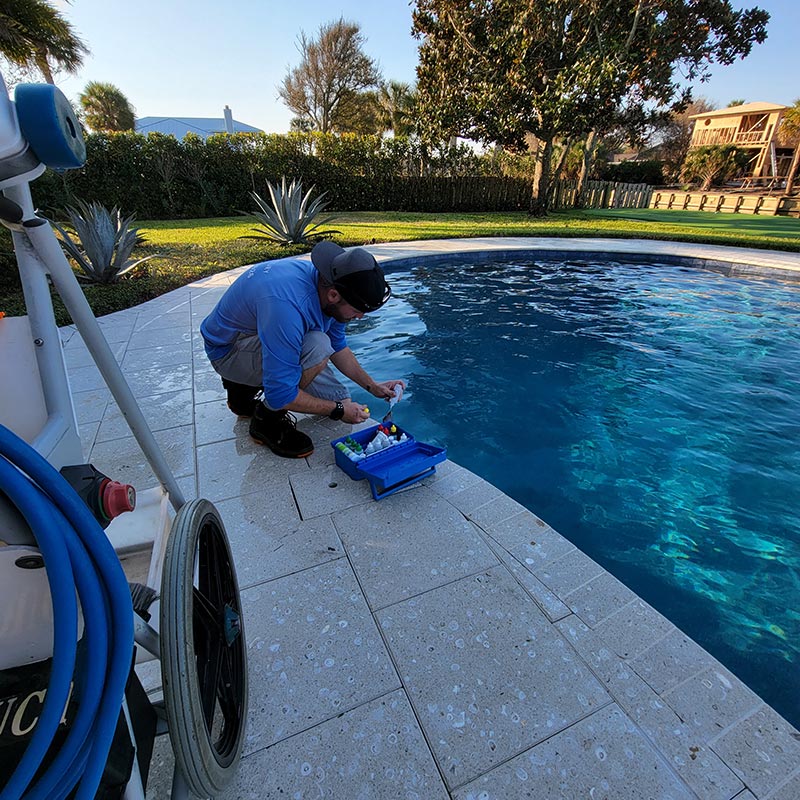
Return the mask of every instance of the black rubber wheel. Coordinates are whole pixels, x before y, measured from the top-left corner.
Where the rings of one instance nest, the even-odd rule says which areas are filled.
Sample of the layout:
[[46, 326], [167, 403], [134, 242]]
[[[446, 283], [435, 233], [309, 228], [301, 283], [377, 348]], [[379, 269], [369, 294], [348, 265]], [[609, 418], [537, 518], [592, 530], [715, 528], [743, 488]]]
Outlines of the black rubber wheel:
[[162, 579], [160, 614], [160, 654], [168, 727], [176, 762], [191, 792], [200, 797], [214, 797], [228, 784], [236, 771], [243, 744], [247, 710], [247, 656], [238, 584], [228, 541], [221, 518], [210, 501], [199, 499], [185, 504], [174, 518], [167, 544]]

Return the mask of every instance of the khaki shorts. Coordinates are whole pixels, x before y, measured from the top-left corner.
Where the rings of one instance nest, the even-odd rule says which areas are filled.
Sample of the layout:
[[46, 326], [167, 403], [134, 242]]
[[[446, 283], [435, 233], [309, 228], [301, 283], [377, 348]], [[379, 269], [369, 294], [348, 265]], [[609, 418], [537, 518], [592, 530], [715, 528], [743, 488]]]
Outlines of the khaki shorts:
[[[262, 386], [264, 382], [262, 366], [262, 344], [257, 334], [240, 334], [229, 353], [221, 358], [211, 362], [212, 367], [223, 378], [233, 382], [250, 386]], [[328, 336], [320, 331], [309, 331], [304, 338], [300, 358], [300, 365], [303, 370], [312, 368], [334, 353]], [[336, 378], [329, 363], [304, 391], [318, 398], [330, 400], [342, 400], [350, 396], [350, 391]]]

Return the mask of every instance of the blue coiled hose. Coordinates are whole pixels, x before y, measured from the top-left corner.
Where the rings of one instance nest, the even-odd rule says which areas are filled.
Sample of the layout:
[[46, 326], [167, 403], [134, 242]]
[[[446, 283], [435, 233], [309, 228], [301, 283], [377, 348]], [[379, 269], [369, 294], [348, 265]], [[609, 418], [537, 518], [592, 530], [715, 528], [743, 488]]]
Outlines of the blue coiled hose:
[[[54, 646], [50, 681], [42, 711], [25, 753], [0, 794], [0, 800], [61, 800], [77, 786], [76, 800], [92, 800], [97, 792], [120, 714], [133, 656], [133, 612], [127, 580], [112, 546], [87, 507], [61, 475], [29, 445], [0, 424], [0, 487], [22, 514], [32, 531], [44, 560], [54, 608]], [[50, 747], [66, 706], [75, 665], [78, 623], [76, 588], [85, 624], [86, 671], [75, 678], [78, 712], [62, 747], [44, 774], [31, 787], [31, 781]]]

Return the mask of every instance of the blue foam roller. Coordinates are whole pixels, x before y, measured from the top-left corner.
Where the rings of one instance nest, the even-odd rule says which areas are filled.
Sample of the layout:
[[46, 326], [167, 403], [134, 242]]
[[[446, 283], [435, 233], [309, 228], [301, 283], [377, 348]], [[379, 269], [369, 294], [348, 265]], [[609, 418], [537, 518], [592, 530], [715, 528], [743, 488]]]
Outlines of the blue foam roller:
[[63, 93], [57, 87], [47, 84], [19, 84], [15, 90], [15, 101], [20, 130], [38, 159], [48, 167], [58, 170], [74, 169], [83, 166], [86, 160], [86, 150], [80, 124], [69, 102]]

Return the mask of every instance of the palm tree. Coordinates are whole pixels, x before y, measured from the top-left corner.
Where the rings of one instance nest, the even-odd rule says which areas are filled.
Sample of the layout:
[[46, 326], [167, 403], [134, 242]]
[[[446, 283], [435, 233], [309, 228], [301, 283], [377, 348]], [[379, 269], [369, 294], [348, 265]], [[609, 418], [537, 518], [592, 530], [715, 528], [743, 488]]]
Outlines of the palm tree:
[[378, 102], [380, 109], [380, 121], [385, 130], [391, 130], [395, 136], [407, 136], [415, 130], [416, 124], [415, 114], [416, 100], [416, 92], [406, 83], [395, 81], [381, 84], [378, 95]]
[[798, 97], [784, 115], [778, 136], [781, 144], [794, 147], [794, 153], [790, 168], [788, 172], [785, 191], [787, 195], [792, 193], [794, 181], [800, 166], [800, 99]]
[[84, 90], [79, 96], [86, 124], [95, 132], [112, 132], [133, 130], [135, 121], [134, 110], [125, 95], [113, 84], [94, 81], [87, 84]]
[[75, 32], [71, 24], [53, 7], [45, 0], [0, 0], [0, 54], [13, 65], [26, 69], [38, 68], [47, 83], [54, 84], [51, 68], [63, 69], [71, 73], [77, 72], [89, 50]]

